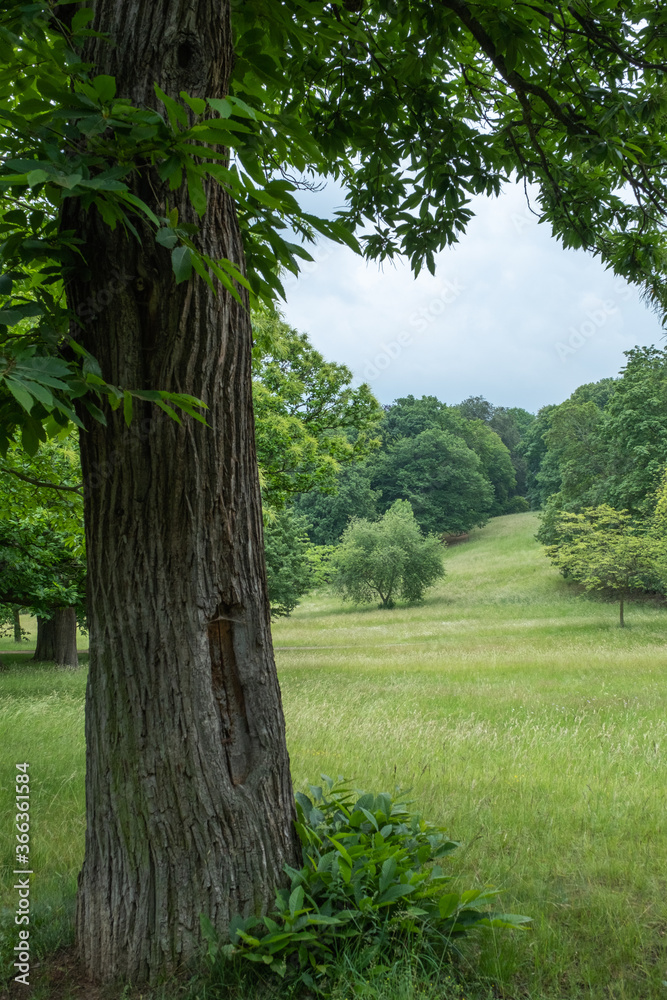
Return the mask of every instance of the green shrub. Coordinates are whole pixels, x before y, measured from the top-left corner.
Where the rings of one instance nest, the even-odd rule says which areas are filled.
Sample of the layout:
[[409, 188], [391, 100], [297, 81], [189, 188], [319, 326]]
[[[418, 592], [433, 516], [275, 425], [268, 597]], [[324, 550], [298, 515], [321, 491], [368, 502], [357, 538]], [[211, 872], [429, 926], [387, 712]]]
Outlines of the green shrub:
[[425, 590], [446, 574], [443, 565], [443, 546], [435, 535], [424, 536], [414, 516], [410, 502], [397, 500], [379, 521], [371, 522], [361, 519], [353, 519], [346, 529], [333, 557], [335, 572], [333, 579], [334, 587], [344, 598], [358, 604], [368, 603], [380, 597], [382, 608], [393, 608], [394, 597], [399, 595], [409, 602], [420, 601], [423, 597]]
[[513, 514], [526, 512], [530, 510], [530, 503], [525, 497], [517, 495], [512, 497], [505, 503], [503, 511], [504, 514]]
[[221, 943], [210, 921], [202, 916], [202, 929], [209, 946], [209, 960], [242, 959], [257, 963], [283, 977], [289, 976], [320, 992], [342, 953], [354, 953], [357, 967], [372, 967], [376, 974], [386, 972], [408, 949], [441, 960], [455, 939], [478, 927], [519, 927], [528, 922], [526, 917], [489, 912], [485, 907], [498, 894], [493, 888], [454, 892], [437, 861], [459, 846], [447, 838], [444, 830], [425, 821], [400, 797], [354, 793], [323, 775], [327, 790], [310, 785], [311, 797], [297, 793], [297, 830], [303, 846], [303, 868], [285, 868], [292, 885], [276, 891], [276, 910], [267, 917], [233, 918], [229, 932], [230, 943]]

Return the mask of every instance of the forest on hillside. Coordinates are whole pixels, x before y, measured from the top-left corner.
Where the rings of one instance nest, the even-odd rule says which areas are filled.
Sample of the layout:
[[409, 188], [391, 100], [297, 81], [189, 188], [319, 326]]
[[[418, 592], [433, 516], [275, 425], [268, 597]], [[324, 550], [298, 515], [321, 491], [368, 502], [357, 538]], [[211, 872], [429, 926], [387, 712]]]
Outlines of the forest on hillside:
[[[422, 532], [443, 538], [464, 533], [498, 515], [530, 510], [542, 510], [541, 541], [555, 543], [560, 515], [603, 505], [629, 513], [637, 527], [651, 522], [657, 502], [657, 493], [667, 462], [667, 351], [648, 346], [632, 349], [619, 376], [578, 387], [564, 403], [545, 405], [534, 415], [519, 407], [497, 406], [478, 395], [453, 404], [431, 396], [408, 395], [382, 407], [366, 384], [354, 387], [351, 369], [325, 359], [304, 334], [293, 329], [276, 313], [264, 308], [254, 314], [253, 386], [256, 439], [261, 478], [269, 591], [273, 615], [288, 614], [307, 591], [327, 578], [327, 560], [353, 518], [376, 523], [398, 501], [407, 501]], [[47, 622], [61, 605], [76, 607], [79, 621], [85, 623], [85, 584], [82, 503], [83, 485], [76, 436], [60, 430], [31, 458], [17, 446], [11, 447], [0, 465], [0, 564], [3, 582], [0, 609], [6, 627], [13, 627], [17, 607], [31, 611]], [[107, 467], [94, 475], [114, 476], [113, 455]]]
[[[478, 395], [453, 404], [431, 396], [406, 395], [385, 406], [374, 405], [368, 386], [352, 389], [352, 372], [327, 361], [276, 315], [263, 318], [265, 341], [256, 369], [255, 399], [273, 407], [273, 421], [267, 419], [267, 409], [259, 408], [258, 451], [263, 472], [269, 576], [276, 611], [282, 594], [290, 605], [302, 588], [317, 580], [318, 553], [338, 544], [351, 518], [377, 521], [398, 500], [408, 500], [421, 530], [445, 538], [485, 524], [490, 517], [532, 509], [541, 511], [540, 541], [554, 544], [559, 516], [604, 505], [631, 513], [634, 531], [651, 524], [667, 459], [667, 350], [639, 346], [626, 353], [626, 362], [617, 377], [579, 386], [565, 402], [545, 405], [534, 415], [519, 407], [497, 406]], [[281, 441], [274, 437], [278, 410], [286, 434]]]

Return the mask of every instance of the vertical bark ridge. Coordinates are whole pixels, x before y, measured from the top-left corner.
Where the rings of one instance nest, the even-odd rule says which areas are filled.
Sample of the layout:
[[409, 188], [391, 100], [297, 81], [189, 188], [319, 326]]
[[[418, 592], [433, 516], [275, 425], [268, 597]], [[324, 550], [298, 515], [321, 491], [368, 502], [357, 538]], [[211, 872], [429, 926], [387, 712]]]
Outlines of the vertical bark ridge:
[[[68, 289], [68, 303], [75, 312], [117, 266], [128, 276], [110, 306], [75, 336], [95, 355], [108, 382], [130, 388], [156, 388], [192, 394], [206, 400], [208, 428], [186, 418], [180, 425], [147, 404], [138, 407], [129, 429], [119, 413], [108, 412], [106, 427], [82, 414], [87, 427], [81, 438], [85, 493], [91, 655], [86, 708], [87, 770], [87, 825], [85, 858], [79, 881], [77, 936], [82, 958], [94, 979], [152, 980], [194, 956], [200, 945], [199, 915], [204, 912], [223, 933], [232, 914], [258, 912], [270, 906], [285, 863], [297, 861], [292, 798], [281, 702], [272, 650], [263, 558], [261, 509], [254, 443], [250, 370], [252, 339], [248, 311], [221, 289], [214, 297], [198, 277], [177, 287], [172, 278], [169, 254], [146, 233], [141, 246], [119, 230], [111, 233], [93, 212], [70, 219], [84, 241], [92, 279], [74, 278]], [[224, 96], [231, 60], [229, 9], [222, 0], [169, 0], [153, 5], [134, 0], [97, 0], [93, 28], [113, 35], [116, 45], [92, 38], [86, 57], [101, 72], [116, 75], [119, 95], [154, 107], [153, 80], [171, 95], [185, 90], [194, 96]], [[234, 207], [224, 192], [211, 184], [200, 236], [202, 249], [245, 267]], [[155, 177], [142, 193], [160, 215], [175, 205], [182, 220], [197, 222], [184, 191], [168, 192]], [[226, 610], [236, 619], [211, 635], [211, 626]]]

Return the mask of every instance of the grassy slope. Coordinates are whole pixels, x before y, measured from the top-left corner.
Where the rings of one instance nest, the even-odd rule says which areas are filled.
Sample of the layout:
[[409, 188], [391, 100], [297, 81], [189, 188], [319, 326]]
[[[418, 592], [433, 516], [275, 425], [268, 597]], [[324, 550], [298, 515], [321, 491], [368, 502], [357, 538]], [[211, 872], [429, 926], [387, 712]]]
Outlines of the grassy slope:
[[365, 787], [410, 786], [425, 814], [447, 824], [452, 836], [465, 844], [454, 866], [471, 885], [488, 881], [504, 889], [504, 908], [534, 916], [535, 931], [515, 941], [505, 939], [500, 957], [491, 941], [484, 949], [485, 970], [524, 987], [530, 997], [646, 999], [666, 996], [661, 981], [667, 978], [664, 899], [667, 882], [665, 820], [665, 644], [667, 612], [647, 604], [630, 606], [627, 629], [619, 629], [614, 605], [577, 598], [550, 566], [533, 538], [536, 518], [531, 514], [500, 518], [447, 554], [447, 577], [421, 607], [356, 611], [325, 595], [317, 595], [274, 628], [295, 782], [300, 784], [319, 771], [350, 776]]
[[[626, 631], [617, 628], [615, 606], [577, 599], [549, 566], [532, 537], [535, 527], [533, 514], [496, 519], [468, 543], [447, 552], [448, 576], [421, 607], [356, 611], [327, 596], [316, 595], [274, 629], [295, 781], [300, 786], [321, 772], [353, 776], [358, 785], [376, 789], [409, 785], [425, 814], [448, 825], [451, 835], [465, 843], [452, 865], [467, 885], [491, 883], [504, 889], [504, 908], [533, 915], [536, 929], [520, 938], [487, 941], [482, 950], [483, 969], [509, 984], [507, 996], [567, 1000], [664, 1000], [667, 975], [665, 900], [667, 886], [665, 822], [665, 610], [647, 605], [630, 606]], [[68, 934], [66, 920], [83, 845], [83, 699], [86, 676], [36, 667], [25, 660], [0, 676], [1, 814], [11, 820], [11, 782], [17, 760], [31, 761], [33, 812], [34, 912], [49, 931], [49, 944]], [[14, 907], [11, 843], [2, 837], [3, 904]]]

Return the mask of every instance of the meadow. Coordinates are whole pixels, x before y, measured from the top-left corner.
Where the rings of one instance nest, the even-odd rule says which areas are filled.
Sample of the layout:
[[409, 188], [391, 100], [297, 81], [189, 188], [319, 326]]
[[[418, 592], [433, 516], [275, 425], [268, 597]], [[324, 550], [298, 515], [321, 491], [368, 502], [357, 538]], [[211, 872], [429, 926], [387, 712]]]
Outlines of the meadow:
[[[502, 909], [533, 917], [532, 929], [522, 934], [490, 933], [464, 948], [457, 969], [469, 982], [464, 991], [443, 976], [429, 988], [390, 982], [371, 995], [387, 1000], [507, 997], [516, 1000], [661, 1000], [667, 996], [667, 864], [665, 749], [667, 745], [667, 609], [647, 601], [629, 604], [625, 630], [618, 627], [617, 605], [579, 596], [549, 565], [535, 539], [535, 514], [500, 517], [446, 553], [447, 575], [420, 606], [357, 610], [324, 591], [309, 596], [291, 617], [275, 623], [274, 635], [295, 785], [302, 788], [322, 773], [349, 778], [356, 787], [376, 791], [405, 787], [424, 816], [444, 825], [461, 846], [448, 864], [462, 887], [493, 885], [502, 890]], [[10, 816], [8, 789], [18, 759], [31, 762], [34, 827], [35, 910], [46, 947], [71, 940], [70, 921], [76, 874], [83, 847], [84, 704], [85, 672], [59, 672], [20, 660], [0, 674], [3, 816]], [[3, 836], [3, 905], [13, 905], [10, 846]]]

